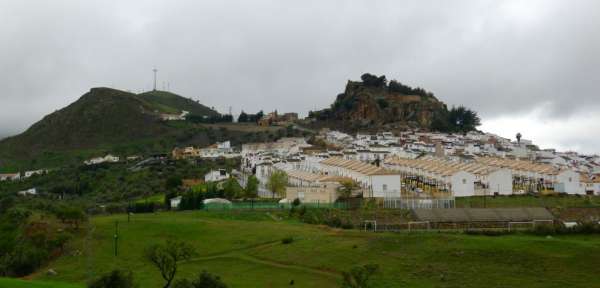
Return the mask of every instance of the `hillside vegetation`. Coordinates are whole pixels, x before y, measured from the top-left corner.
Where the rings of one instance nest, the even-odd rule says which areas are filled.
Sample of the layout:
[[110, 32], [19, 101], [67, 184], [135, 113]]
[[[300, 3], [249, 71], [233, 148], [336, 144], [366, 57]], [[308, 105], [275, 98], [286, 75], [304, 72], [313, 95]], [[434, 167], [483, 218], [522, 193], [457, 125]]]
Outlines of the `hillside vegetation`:
[[188, 98], [183, 97], [173, 93], [165, 91], [150, 91], [143, 93], [137, 95], [141, 98], [148, 101], [156, 109], [165, 113], [179, 113], [184, 110], [189, 112], [190, 115], [203, 116], [216, 116], [220, 114], [214, 110], [203, 105], [198, 102]]
[[[142, 256], [147, 246], [173, 238], [191, 243], [199, 254], [190, 261], [182, 262], [176, 278], [190, 277], [203, 270], [220, 276], [231, 287], [288, 287], [293, 279], [294, 287], [339, 287], [342, 273], [357, 265], [378, 264], [380, 269], [373, 278], [373, 287], [592, 287], [600, 285], [597, 276], [600, 272], [600, 238], [596, 235], [555, 236], [551, 237], [526, 235], [483, 236], [454, 233], [377, 233], [334, 229], [299, 223], [294, 220], [286, 220], [286, 212], [215, 212], [198, 211], [188, 212], [149, 214], [136, 214], [128, 223], [125, 215], [104, 216], [91, 219], [90, 235], [73, 240], [70, 249], [80, 251], [82, 254], [66, 254], [47, 266], [57, 271], [58, 275], [48, 276], [42, 271], [32, 278], [73, 283], [86, 283], [89, 279], [114, 269], [131, 269], [141, 287], [161, 287], [162, 281], [158, 271]], [[113, 238], [115, 221], [119, 221], [119, 256], [114, 256]], [[281, 241], [291, 237], [294, 241]]]
[[228, 126], [218, 126], [190, 121], [162, 121], [159, 116], [162, 112], [178, 114], [183, 110], [190, 112], [190, 116], [201, 119], [205, 117], [212, 118], [220, 116], [217, 112], [192, 100], [165, 91], [154, 91], [138, 94], [107, 88], [93, 88], [79, 99], [66, 107], [46, 116], [19, 135], [0, 140], [0, 172], [11, 172], [28, 169], [41, 168], [51, 168], [72, 164], [80, 164], [87, 159], [111, 153], [122, 156], [138, 154], [167, 153], [176, 146], [193, 145], [199, 146], [212, 144], [218, 141], [231, 140], [233, 145], [253, 141], [269, 141], [285, 136], [300, 135], [295, 132], [280, 128], [250, 129], [244, 126], [230, 131]]

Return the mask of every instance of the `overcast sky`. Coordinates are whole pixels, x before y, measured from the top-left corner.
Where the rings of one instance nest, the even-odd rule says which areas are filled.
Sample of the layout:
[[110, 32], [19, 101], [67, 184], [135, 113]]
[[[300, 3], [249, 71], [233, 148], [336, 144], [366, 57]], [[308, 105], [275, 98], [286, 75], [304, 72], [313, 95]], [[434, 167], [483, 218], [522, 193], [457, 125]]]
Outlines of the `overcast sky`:
[[405, 84], [424, 87], [449, 105], [464, 105], [478, 111], [483, 120], [482, 129], [512, 138], [518, 131], [544, 148], [571, 149], [588, 153], [600, 153], [600, 94], [597, 86], [600, 82], [600, 1], [531, 1], [324, 1], [225, 1], [59, 1], [0, 0], [0, 137], [20, 133], [43, 116], [76, 100], [92, 87], [105, 86], [138, 92], [152, 88], [152, 67], [158, 68], [158, 89], [169, 83], [170, 90], [225, 112], [232, 106], [234, 113], [262, 110], [295, 111], [305, 115], [307, 111], [328, 106], [343, 89], [348, 79], [358, 80], [362, 73], [384, 74]]

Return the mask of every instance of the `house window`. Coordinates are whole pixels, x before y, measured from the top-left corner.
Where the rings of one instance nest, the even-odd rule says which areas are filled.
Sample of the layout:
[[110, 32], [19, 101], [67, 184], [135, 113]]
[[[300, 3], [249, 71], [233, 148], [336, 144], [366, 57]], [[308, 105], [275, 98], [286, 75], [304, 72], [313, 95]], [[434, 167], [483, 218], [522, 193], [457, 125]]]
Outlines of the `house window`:
[[570, 182], [572, 182], [572, 177], [569, 177], [568, 180]]
[[383, 184], [382, 186], [382, 190], [385, 191], [387, 191], [387, 184]]
[[465, 184], [466, 184], [466, 179], [462, 179], [462, 183]]

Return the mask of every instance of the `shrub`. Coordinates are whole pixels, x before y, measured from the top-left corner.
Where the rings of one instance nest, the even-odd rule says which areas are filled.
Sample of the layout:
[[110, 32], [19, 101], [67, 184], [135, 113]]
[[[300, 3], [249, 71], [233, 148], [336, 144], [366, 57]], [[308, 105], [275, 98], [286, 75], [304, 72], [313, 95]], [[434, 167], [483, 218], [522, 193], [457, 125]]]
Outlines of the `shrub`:
[[332, 215], [328, 217], [326, 221], [326, 224], [331, 227], [337, 228], [342, 226], [342, 222], [340, 218], [336, 215]]
[[354, 227], [354, 225], [349, 221], [347, 221], [345, 222], [341, 225], [342, 230], [343, 229], [353, 229]]
[[369, 281], [375, 273], [379, 270], [379, 266], [375, 264], [368, 264], [366, 265], [353, 267], [350, 271], [346, 272], [346, 271], [342, 272], [343, 276], [342, 287], [347, 288], [362, 288], [371, 287]]
[[213, 275], [210, 272], [202, 271], [195, 280], [191, 281], [187, 279], [184, 279], [176, 281], [173, 286], [175, 288], [226, 288], [227, 286], [221, 279], [219, 276]]
[[281, 240], [282, 245], [283, 244], [290, 244], [294, 242], [294, 238], [292, 236], [289, 236], [284, 238]]
[[21, 277], [33, 273], [48, 257], [48, 252], [40, 247], [26, 243], [20, 242], [11, 252], [4, 255], [0, 260], [0, 274], [8, 276], [14, 276]]
[[127, 272], [119, 270], [114, 270], [101, 276], [97, 279], [91, 282], [88, 286], [90, 288], [129, 288], [136, 287], [134, 284], [132, 272], [128, 271]]
[[483, 229], [485, 230], [468, 230], [464, 231], [464, 234], [471, 235], [494, 236], [500, 236], [505, 235], [514, 234], [514, 231], [504, 230], [487, 230]]

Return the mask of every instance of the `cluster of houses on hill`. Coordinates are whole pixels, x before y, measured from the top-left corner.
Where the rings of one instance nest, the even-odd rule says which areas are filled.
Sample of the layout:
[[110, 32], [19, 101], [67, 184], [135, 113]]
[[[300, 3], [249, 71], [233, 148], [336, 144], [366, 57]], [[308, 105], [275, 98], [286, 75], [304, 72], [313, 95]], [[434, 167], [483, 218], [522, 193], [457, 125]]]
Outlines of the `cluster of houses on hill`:
[[26, 171], [22, 173], [18, 172], [19, 173], [8, 173], [0, 174], [0, 181], [14, 181], [28, 178], [35, 175], [41, 175], [49, 172], [49, 170], [47, 169], [37, 169], [39, 170], [34, 170]]
[[291, 124], [296, 121], [298, 120], [298, 114], [293, 112], [280, 114], [275, 110], [275, 111], [266, 114], [260, 119], [259, 119], [257, 124], [264, 127], [267, 126], [275, 125], [284, 126]]
[[[243, 185], [249, 175], [254, 174], [260, 182], [259, 197], [274, 197], [265, 185], [274, 171], [283, 171], [289, 176], [285, 201], [293, 201], [331, 203], [340, 196], [340, 187], [349, 181], [355, 184], [352, 194], [370, 198], [393, 199], [447, 199], [457, 197], [535, 193], [560, 193], [582, 195], [600, 195], [600, 157], [582, 155], [572, 152], [558, 152], [554, 150], [540, 150], [529, 140], [521, 139], [514, 141], [491, 134], [474, 132], [463, 135], [413, 131], [403, 132], [396, 135], [390, 132], [352, 135], [324, 129], [315, 138], [319, 146], [310, 145], [305, 138], [283, 138], [274, 142], [242, 144], [241, 149], [234, 148], [229, 141], [220, 142], [204, 148], [188, 147], [172, 149], [169, 161], [191, 159], [240, 158], [240, 173], [234, 173]], [[13, 174], [0, 174], [0, 181], [15, 180], [46, 172], [46, 169]], [[86, 165], [119, 162], [120, 158], [111, 154], [85, 161]], [[205, 181], [220, 181], [231, 176], [223, 170], [217, 170], [205, 175]], [[136, 167], [151, 160], [145, 159], [138, 163]], [[126, 160], [139, 160], [137, 156]]]
[[338, 188], [341, 182], [351, 180], [358, 184], [357, 192], [366, 197], [390, 199], [407, 197], [414, 198], [438, 198], [535, 193], [561, 193], [579, 195], [600, 195], [600, 158], [596, 156], [583, 156], [572, 152], [560, 153], [553, 150], [540, 150], [529, 141], [521, 139], [516, 142], [491, 134], [473, 133], [458, 135], [414, 131], [395, 135], [389, 132], [372, 135], [360, 134], [353, 136], [337, 131], [324, 130], [317, 136], [328, 144], [328, 148], [316, 148], [306, 143], [303, 138], [284, 138], [277, 142], [246, 144], [242, 146], [241, 156], [242, 170], [256, 175], [261, 183], [266, 183], [273, 172], [278, 170], [285, 171], [288, 176], [288, 200], [299, 199], [303, 201], [330, 201], [337, 198]]
[[226, 141], [222, 142], [218, 142], [214, 144], [204, 148], [198, 148], [191, 146], [180, 148], [177, 147], [172, 150], [171, 155], [173, 159], [179, 160], [184, 159], [203, 158], [207, 159], [222, 158], [233, 158], [240, 157], [240, 153], [235, 152], [231, 145], [230, 141]]

